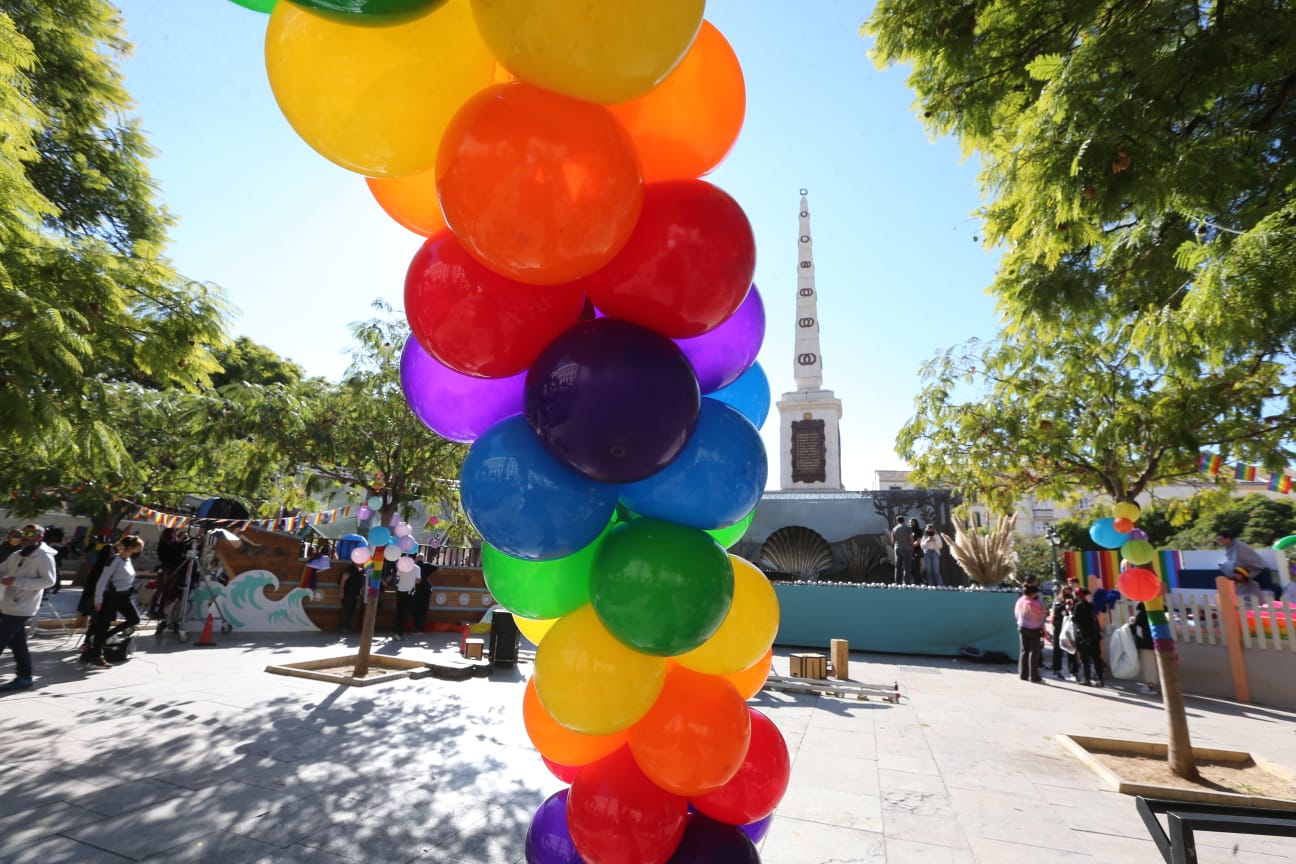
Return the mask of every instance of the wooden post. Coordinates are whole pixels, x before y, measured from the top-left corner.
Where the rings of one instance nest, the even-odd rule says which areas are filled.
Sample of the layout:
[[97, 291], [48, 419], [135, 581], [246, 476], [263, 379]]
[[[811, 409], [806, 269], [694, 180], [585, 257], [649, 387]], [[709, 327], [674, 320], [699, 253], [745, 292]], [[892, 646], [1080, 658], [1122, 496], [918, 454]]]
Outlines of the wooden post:
[[840, 680], [849, 680], [849, 648], [848, 641], [844, 639], [831, 639], [830, 644], [832, 671], [833, 677]]
[[1223, 630], [1234, 686], [1236, 701], [1250, 702], [1249, 686], [1243, 654], [1241, 623], [1234, 583], [1228, 578], [1220, 575], [1216, 580], [1218, 596], [1218, 612]]

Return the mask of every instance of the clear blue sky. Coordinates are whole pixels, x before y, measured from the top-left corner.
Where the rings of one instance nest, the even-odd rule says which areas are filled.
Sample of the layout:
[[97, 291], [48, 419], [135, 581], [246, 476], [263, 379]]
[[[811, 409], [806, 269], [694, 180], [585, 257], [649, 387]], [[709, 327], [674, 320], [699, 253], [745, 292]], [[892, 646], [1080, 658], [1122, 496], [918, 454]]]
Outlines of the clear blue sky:
[[[996, 332], [993, 302], [985, 293], [998, 259], [976, 241], [979, 225], [968, 216], [978, 205], [974, 162], [961, 162], [953, 140], [931, 141], [914, 114], [903, 70], [877, 71], [867, 56], [869, 41], [857, 33], [872, 6], [845, 1], [710, 0], [706, 15], [733, 44], [747, 77], [748, 111], [744, 131], [726, 162], [708, 178], [738, 199], [756, 229], [759, 284], [770, 321], [760, 360], [770, 378], [774, 401], [792, 387], [799, 189], [808, 188], [819, 294], [825, 386], [842, 399], [843, 482], [848, 489], [873, 489], [875, 470], [905, 467], [894, 451], [895, 433], [912, 412], [920, 365], [938, 351], [974, 336], [988, 338]], [[347, 323], [370, 317], [369, 302], [381, 296], [400, 309], [405, 268], [422, 240], [394, 223], [374, 203], [362, 179], [324, 160], [296, 137], [278, 111], [265, 78], [262, 43], [267, 18], [224, 0], [117, 0], [136, 51], [123, 70], [143, 125], [159, 155], [152, 165], [161, 200], [178, 219], [169, 255], [185, 276], [221, 285], [240, 314], [231, 327], [302, 365], [309, 373], [337, 379], [346, 367]], [[778, 421], [773, 416], [762, 429], [771, 461], [770, 486], [778, 486]]]

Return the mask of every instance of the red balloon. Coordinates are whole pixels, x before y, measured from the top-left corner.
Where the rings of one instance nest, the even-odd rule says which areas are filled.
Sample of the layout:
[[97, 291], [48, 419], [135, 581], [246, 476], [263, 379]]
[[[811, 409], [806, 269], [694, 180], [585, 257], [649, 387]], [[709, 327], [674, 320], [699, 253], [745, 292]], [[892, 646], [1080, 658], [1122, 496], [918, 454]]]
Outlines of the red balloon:
[[636, 228], [621, 252], [606, 266], [581, 283], [597, 307], [608, 315], [638, 323], [670, 338], [692, 338], [713, 329], [735, 312], [748, 293], [755, 269], [755, 242], [752, 228], [741, 207], [726, 192], [704, 181], [695, 179], [655, 183], [645, 186], [643, 208]]
[[534, 285], [562, 284], [588, 275], [612, 261], [633, 231], [642, 203], [642, 181], [632, 141], [616, 119], [602, 106], [558, 95], [518, 81], [484, 89], [462, 106], [449, 125], [438, 152], [436, 181], [444, 219], [466, 250], [497, 273]]
[[685, 798], [663, 791], [642, 774], [627, 748], [623, 748], [604, 758], [584, 767], [571, 787], [567, 804], [567, 821], [570, 834], [578, 852], [588, 864], [665, 864], [677, 848], [685, 830], [688, 803]]
[[1134, 527], [1134, 522], [1128, 518], [1122, 517], [1116, 517], [1113, 521], [1113, 526], [1116, 531], [1123, 534], [1129, 533]]
[[735, 825], [743, 825], [763, 818], [774, 811], [786, 791], [790, 770], [790, 760], [785, 741], [776, 726], [763, 713], [750, 708], [751, 718], [750, 744], [744, 762], [732, 779], [715, 792], [692, 799], [693, 806], [699, 811], [716, 820]]
[[1117, 581], [1117, 588], [1124, 597], [1137, 602], [1147, 601], [1161, 594], [1161, 581], [1154, 571], [1144, 568], [1133, 568], [1122, 571], [1119, 575]]
[[731, 779], [742, 764], [748, 747], [750, 732], [750, 712], [736, 688], [723, 677], [703, 674], [674, 664], [668, 671], [663, 689], [652, 709], [629, 732], [628, 741], [631, 752], [643, 772], [659, 787], [683, 796], [692, 797], [718, 789]]
[[449, 232], [442, 231], [425, 242], [411, 261], [405, 281], [405, 309], [413, 334], [426, 351], [451, 368], [468, 375], [493, 378], [506, 377], [527, 369], [548, 343], [580, 319], [584, 301], [583, 291], [571, 285], [540, 287], [519, 283], [493, 273], [468, 254]]
[[583, 766], [573, 766], [561, 765], [542, 755], [542, 760], [553, 776], [565, 783], [572, 784], [580, 772]]

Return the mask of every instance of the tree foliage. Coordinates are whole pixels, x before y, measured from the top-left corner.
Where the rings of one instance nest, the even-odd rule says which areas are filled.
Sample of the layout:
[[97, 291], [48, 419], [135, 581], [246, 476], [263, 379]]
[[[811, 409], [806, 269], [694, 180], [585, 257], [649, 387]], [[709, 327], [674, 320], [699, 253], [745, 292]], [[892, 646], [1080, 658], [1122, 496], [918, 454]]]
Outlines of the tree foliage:
[[457, 478], [467, 448], [433, 434], [409, 410], [400, 385], [399, 359], [409, 333], [407, 323], [392, 314], [390, 306], [377, 300], [378, 317], [351, 325], [354, 344], [351, 364], [342, 383], [323, 390], [310, 400], [299, 424], [278, 426], [266, 430], [310, 478], [308, 489], [315, 492], [334, 484], [354, 490], [360, 498], [381, 497], [383, 518], [397, 511], [409, 516], [411, 504], [420, 500], [449, 504], [448, 511], [457, 512]]
[[[1296, 327], [1296, 25], [1296, 12], [1286, 3], [1061, 2], [881, 0], [867, 25], [878, 64], [909, 63], [918, 109], [932, 133], [953, 135], [980, 160], [985, 243], [1004, 250], [992, 290], [1006, 323], [997, 343], [949, 354], [930, 365], [918, 412], [927, 418], [901, 435], [906, 447], [929, 451], [921, 473], [933, 480], [942, 464], [991, 458], [984, 471], [965, 464], [960, 481], [988, 481], [991, 496], [1095, 487], [1123, 499], [1157, 481], [1189, 474], [1200, 447], [1277, 469], [1289, 462], [1296, 413], [1291, 354]], [[961, 375], [984, 376], [983, 401], [957, 399], [951, 383]], [[989, 443], [958, 439], [983, 432]]]
[[152, 155], [136, 121], [125, 116], [131, 104], [116, 67], [127, 50], [114, 5], [104, 0], [0, 0], [0, 271], [0, 450], [19, 451], [36, 467], [76, 465], [128, 470], [121, 425], [113, 423], [119, 384], [131, 381], [192, 391], [206, 384], [216, 365], [206, 347], [222, 341], [224, 304], [215, 287], [181, 278], [162, 255], [171, 218], [154, 200], [154, 187], [144, 162]]
[[1159, 364], [1130, 338], [1137, 323], [1130, 317], [1067, 310], [1049, 339], [1010, 328], [991, 342], [972, 341], [944, 352], [923, 367], [915, 415], [900, 429], [896, 448], [912, 465], [919, 483], [938, 484], [972, 492], [995, 507], [1006, 508], [1027, 492], [1043, 499], [1064, 500], [1075, 492], [1102, 491], [1115, 500], [1133, 500], [1141, 493], [1196, 473], [1201, 451], [1264, 453], [1271, 464], [1290, 455], [1290, 417], [1278, 421], [1267, 411], [1276, 394], [1286, 388], [1284, 364], [1271, 361], [1213, 367], [1202, 356], [1171, 365]]

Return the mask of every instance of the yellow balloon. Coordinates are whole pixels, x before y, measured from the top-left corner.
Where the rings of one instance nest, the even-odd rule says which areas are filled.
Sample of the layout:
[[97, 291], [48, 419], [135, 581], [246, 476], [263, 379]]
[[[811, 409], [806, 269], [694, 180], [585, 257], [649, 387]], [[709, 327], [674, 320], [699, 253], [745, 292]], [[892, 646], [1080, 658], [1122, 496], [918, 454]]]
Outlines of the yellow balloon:
[[1138, 520], [1141, 511], [1137, 504], [1130, 502], [1118, 502], [1113, 509], [1113, 514], [1114, 518], [1124, 518], [1133, 522]]
[[662, 81], [682, 59], [700, 29], [706, 0], [490, 0], [473, 0], [473, 10], [482, 35], [500, 62], [518, 78], [545, 89], [586, 101], [611, 104], [640, 97]]
[[547, 619], [530, 619], [514, 616], [514, 620], [520, 632], [535, 645], [539, 646], [547, 634], [559, 619], [555, 618]]
[[560, 618], [536, 651], [534, 678], [539, 700], [551, 717], [564, 727], [588, 735], [607, 735], [629, 728], [651, 709], [663, 687], [667, 664], [667, 659], [639, 653], [622, 644], [602, 626], [592, 606], [586, 605]]
[[469, 0], [449, 0], [418, 16], [387, 25], [350, 24], [338, 16], [317, 13], [288, 2], [277, 3], [268, 23], [265, 45], [267, 76], [281, 111], [299, 136], [326, 158], [351, 171], [373, 177], [399, 177], [429, 169], [435, 166], [438, 145], [450, 119], [463, 103], [494, 79], [496, 64], [476, 29]]
[[779, 623], [779, 606], [776, 594], [767, 577], [750, 562], [731, 554], [730, 558], [734, 573], [734, 593], [729, 612], [714, 635], [696, 649], [673, 658], [677, 663], [698, 672], [714, 675], [730, 675], [750, 667], [762, 658], [774, 642]]

